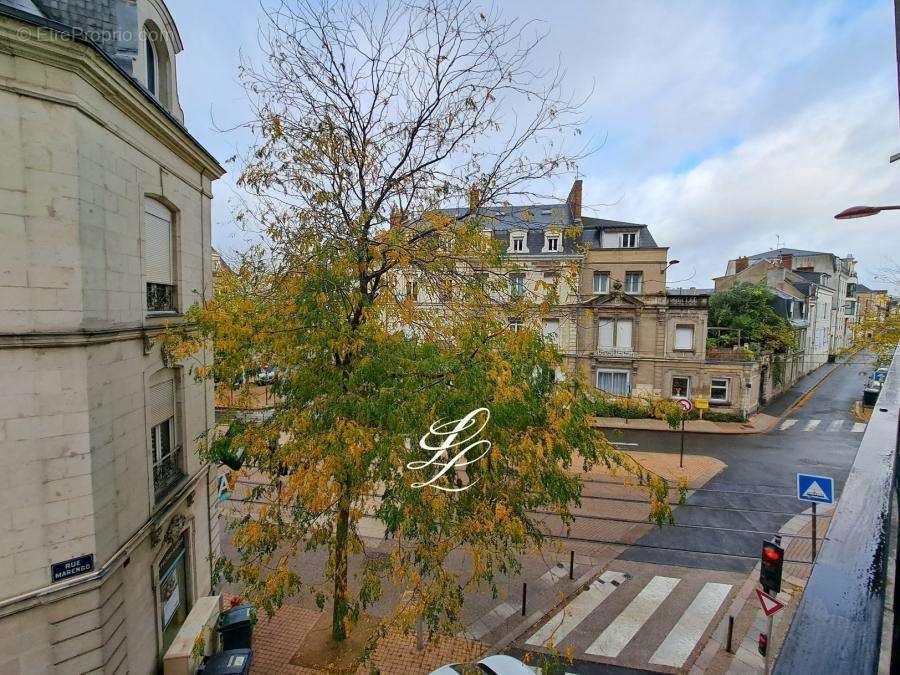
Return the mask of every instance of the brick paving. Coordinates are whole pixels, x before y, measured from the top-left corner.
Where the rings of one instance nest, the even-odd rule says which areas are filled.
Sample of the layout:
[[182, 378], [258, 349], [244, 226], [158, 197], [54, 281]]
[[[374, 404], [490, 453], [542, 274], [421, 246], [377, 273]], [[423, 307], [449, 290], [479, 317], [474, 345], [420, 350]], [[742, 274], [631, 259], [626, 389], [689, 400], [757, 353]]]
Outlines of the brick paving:
[[[469, 660], [486, 651], [496, 652], [576, 593], [627, 547], [656, 526], [646, 522], [649, 512], [645, 487], [624, 484], [625, 476], [621, 472], [614, 476], [604, 467], [597, 467], [588, 474], [581, 507], [575, 509], [576, 522], [566, 528], [554, 515], [535, 515], [557, 539], [550, 539], [544, 548], [522, 558], [522, 573], [497, 577], [498, 597], [493, 597], [487, 585], [467, 590], [460, 623], [467, 628], [458, 637], [446, 637], [419, 653], [415, 648], [415, 636], [394, 635], [382, 640], [372, 659], [384, 673], [426, 673], [442, 664]], [[319, 614], [311, 596], [292, 597], [270, 622], [262, 617], [254, 635], [254, 675], [309, 673], [316, 672], [290, 663]], [[724, 464], [708, 457], [685, 456], [685, 469], [678, 468], [676, 458], [661, 453], [628, 452], [648, 469], [673, 480], [683, 475], [691, 487], [699, 487], [724, 468]], [[320, 585], [326, 560], [325, 551], [300, 553], [291, 566], [308, 582]], [[369, 556], [388, 553], [394, 542], [384, 540], [374, 522], [359, 526]], [[383, 597], [366, 611], [377, 619], [389, 616], [405, 590], [385, 583]], [[463, 552], [454, 552], [446, 563], [464, 578], [469, 564]], [[351, 560], [351, 587], [357, 588], [352, 574], [359, 569], [359, 556]], [[222, 538], [226, 555], [235, 556], [228, 537]], [[526, 612], [522, 612], [522, 584], [527, 584]], [[572, 579], [568, 578], [571, 551], [575, 553]], [[231, 507], [241, 511], [248, 504], [232, 503]], [[234, 587], [222, 590], [239, 593], [241, 589]], [[677, 491], [673, 486], [672, 499], [677, 500]]]
[[[261, 617], [255, 628], [253, 640], [254, 659], [251, 668], [251, 675], [318, 675], [327, 671], [293, 665], [291, 661], [320, 616], [320, 612], [295, 605], [284, 605], [271, 620]], [[479, 642], [456, 637], [446, 637], [427, 642], [422, 652], [416, 649], [416, 635], [389, 634], [380, 643], [372, 655], [371, 664], [362, 664], [356, 670], [357, 675], [365, 675], [371, 672], [373, 667], [384, 675], [418, 675], [429, 672], [446, 663], [476, 661], [488, 650], [487, 646]]]

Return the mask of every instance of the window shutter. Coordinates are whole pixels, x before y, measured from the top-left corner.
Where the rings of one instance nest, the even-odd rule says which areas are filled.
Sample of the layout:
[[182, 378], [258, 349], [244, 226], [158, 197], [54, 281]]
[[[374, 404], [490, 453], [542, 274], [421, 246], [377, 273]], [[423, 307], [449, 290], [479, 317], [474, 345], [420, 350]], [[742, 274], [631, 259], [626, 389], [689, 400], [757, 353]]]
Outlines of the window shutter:
[[619, 320], [616, 325], [616, 346], [621, 349], [632, 349], [632, 320]]
[[542, 333], [543, 337], [554, 341], [558, 341], [559, 329], [560, 323], [558, 319], [544, 319], [542, 326]]
[[619, 233], [603, 232], [602, 235], [602, 248], [619, 248]]
[[175, 416], [175, 395], [174, 378], [157, 384], [151, 385], [150, 390], [150, 423], [151, 427], [155, 426]]
[[172, 219], [171, 214], [162, 204], [148, 199], [145, 203], [145, 220], [144, 235], [145, 241], [144, 262], [146, 282], [173, 285], [172, 226]]
[[675, 343], [674, 348], [678, 350], [689, 350], [693, 348], [693, 338], [694, 330], [692, 326], [677, 326], [675, 334]]
[[615, 320], [601, 317], [599, 327], [598, 346], [602, 348], [613, 347], [614, 341]]

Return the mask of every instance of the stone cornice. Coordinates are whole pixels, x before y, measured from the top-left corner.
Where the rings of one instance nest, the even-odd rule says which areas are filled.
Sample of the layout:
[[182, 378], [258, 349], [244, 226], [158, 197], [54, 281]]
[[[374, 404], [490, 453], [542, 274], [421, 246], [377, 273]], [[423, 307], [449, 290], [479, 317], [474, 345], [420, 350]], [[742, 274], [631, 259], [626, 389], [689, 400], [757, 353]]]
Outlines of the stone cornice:
[[[166, 329], [164, 325], [147, 325], [145, 326], [129, 326], [96, 330], [62, 331], [52, 331], [21, 333], [0, 333], [0, 349], [47, 348], [78, 347], [139, 339], [150, 339], [159, 335]], [[193, 324], [182, 324], [178, 327], [192, 327]]]
[[[114, 64], [109, 57], [94, 45], [67, 35], [59, 29], [11, 16], [4, 10], [0, 15], [0, 50], [16, 56], [74, 73], [103, 95], [107, 100], [139, 125], [147, 132], [199, 172], [215, 180], [226, 171], [175, 118], [148, 94], [135, 79]], [[125, 139], [125, 134], [113, 129], [110, 123], [88, 107], [84, 101], [73, 95], [56, 95], [43, 91], [29, 89], [20, 91], [76, 108], [102, 125], [115, 131]], [[3, 88], [16, 89], [9, 80]]]

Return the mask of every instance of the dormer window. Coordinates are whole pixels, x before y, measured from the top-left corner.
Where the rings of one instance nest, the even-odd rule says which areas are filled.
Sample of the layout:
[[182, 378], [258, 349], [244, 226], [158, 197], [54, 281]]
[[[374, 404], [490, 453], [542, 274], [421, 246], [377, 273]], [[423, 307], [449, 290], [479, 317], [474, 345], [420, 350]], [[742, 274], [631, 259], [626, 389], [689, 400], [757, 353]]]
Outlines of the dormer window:
[[146, 57], [146, 77], [147, 89], [155, 98], [159, 99], [159, 84], [158, 80], [159, 64], [156, 50], [149, 36], [145, 39]]
[[528, 249], [527, 245], [526, 232], [522, 231], [514, 231], [510, 233], [510, 240], [508, 252], [511, 253], [527, 253]]
[[552, 230], [545, 232], [543, 252], [547, 252], [552, 253], [559, 252], [561, 235], [558, 230]]
[[637, 232], [631, 232], [629, 233], [623, 233], [621, 236], [621, 248], [637, 248]]

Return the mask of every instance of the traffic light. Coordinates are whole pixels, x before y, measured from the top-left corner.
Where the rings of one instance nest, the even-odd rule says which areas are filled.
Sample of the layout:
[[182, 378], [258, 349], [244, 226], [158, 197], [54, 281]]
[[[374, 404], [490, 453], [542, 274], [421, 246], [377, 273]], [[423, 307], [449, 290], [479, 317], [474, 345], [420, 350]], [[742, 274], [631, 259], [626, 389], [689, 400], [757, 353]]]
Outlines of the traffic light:
[[781, 591], [782, 572], [784, 557], [784, 549], [776, 543], [767, 541], [763, 543], [761, 561], [760, 578], [760, 582], [764, 590], [769, 593], [777, 593]]
[[758, 640], [758, 650], [760, 654], [765, 657], [767, 650], [768, 637], [766, 633], [760, 633]]

